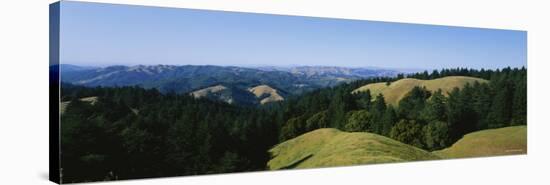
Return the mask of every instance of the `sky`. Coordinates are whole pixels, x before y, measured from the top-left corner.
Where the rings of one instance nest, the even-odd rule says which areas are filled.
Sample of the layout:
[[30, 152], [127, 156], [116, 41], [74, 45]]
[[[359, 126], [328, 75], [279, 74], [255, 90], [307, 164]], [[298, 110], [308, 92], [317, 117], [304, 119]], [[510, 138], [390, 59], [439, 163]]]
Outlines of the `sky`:
[[527, 66], [527, 32], [523, 31], [471, 28], [338, 19], [215, 11], [123, 5], [62, 1], [61, 6], [60, 33], [60, 63], [88, 66], [131, 65], [154, 65], [158, 64], [177, 65], [263, 66], [326, 66], [434, 69], [457, 67], [496, 69], [509, 66], [514, 67]]

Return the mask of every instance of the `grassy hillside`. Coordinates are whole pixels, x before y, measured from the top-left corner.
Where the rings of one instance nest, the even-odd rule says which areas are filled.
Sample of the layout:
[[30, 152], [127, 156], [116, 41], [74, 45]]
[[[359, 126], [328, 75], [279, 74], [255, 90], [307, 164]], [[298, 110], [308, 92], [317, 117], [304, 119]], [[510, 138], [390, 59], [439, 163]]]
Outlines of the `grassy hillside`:
[[[96, 103], [97, 101], [97, 97], [93, 96], [95, 97], [88, 97], [79, 99], [82, 101], [91, 103], [92, 105]], [[60, 105], [59, 110], [62, 115], [65, 111], [67, 106], [69, 105], [70, 101], [64, 101], [66, 102], [61, 102]]]
[[395, 162], [438, 159], [438, 156], [418, 148], [405, 144], [399, 142], [383, 136], [364, 132], [345, 132], [334, 129], [324, 128], [309, 132], [298, 137], [279, 144], [269, 151], [273, 157], [268, 163], [268, 167], [272, 170], [279, 169], [304, 168], [325, 167], [366, 164]]
[[228, 89], [225, 86], [221, 85], [217, 85], [215, 86], [209, 87], [195, 91], [194, 91], [190, 93], [193, 97], [197, 98], [206, 97], [208, 94], [215, 93]]
[[431, 80], [420, 80], [411, 78], [407, 78], [396, 81], [392, 83], [388, 86], [385, 82], [370, 84], [361, 87], [353, 91], [352, 93], [361, 92], [370, 89], [372, 95], [375, 97], [379, 94], [383, 94], [387, 103], [394, 105], [397, 105], [400, 100], [413, 88], [416, 86], [425, 87], [431, 91], [435, 91], [441, 89], [445, 95], [449, 92], [456, 87], [461, 87], [468, 83], [472, 84], [476, 81], [484, 83], [488, 81], [483, 79], [473, 77], [457, 76], [450, 76]]
[[260, 102], [262, 104], [278, 101], [283, 101], [284, 99], [277, 91], [277, 90], [267, 85], [260, 85], [249, 89], [249, 92], [253, 93], [256, 97], [261, 99]]
[[439, 151], [434, 151], [433, 153], [444, 158], [452, 158], [475, 157], [487, 156], [502, 155], [523, 154], [527, 154], [527, 126], [523, 125], [524, 126], [516, 126], [494, 129], [490, 129], [471, 133], [466, 135], [450, 147]]

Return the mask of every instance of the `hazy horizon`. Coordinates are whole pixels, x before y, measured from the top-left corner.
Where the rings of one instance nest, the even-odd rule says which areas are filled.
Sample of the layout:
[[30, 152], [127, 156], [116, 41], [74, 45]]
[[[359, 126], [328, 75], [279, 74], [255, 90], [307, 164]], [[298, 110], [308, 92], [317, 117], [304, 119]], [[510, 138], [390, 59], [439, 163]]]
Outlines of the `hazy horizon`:
[[435, 69], [460, 67], [479, 69], [494, 69], [508, 67], [527, 67], [527, 32], [523, 31], [471, 28], [337, 19], [232, 12], [139, 6], [63, 1], [61, 5], [61, 15], [60, 63], [84, 66], [103, 67], [113, 65], [205, 65], [228, 66], [328, 66], [358, 68], [404, 69]]
[[474, 69], [481, 70], [479, 69], [492, 70], [501, 69], [509, 67], [514, 68], [522, 68], [522, 67], [527, 69], [527, 66], [505, 66], [497, 68], [481, 68], [461, 67], [457, 66], [455, 67], [433, 68], [414, 68], [392, 67], [365, 66], [346, 66], [324, 65], [271, 65], [267, 64], [263, 65], [264, 64], [255, 65], [257, 64], [227, 65], [205, 64], [161, 64], [163, 63], [155, 64], [128, 64], [130, 65], [122, 64], [116, 64], [94, 65], [95, 64], [88, 65], [84, 65], [68, 63], [62, 63], [59, 65], [68, 65], [80, 67], [103, 68], [115, 66], [124, 66], [128, 67], [139, 66], [156, 66], [160, 65], [173, 66], [208, 66], [231, 67], [256, 68], [267, 67], [282, 68], [305, 67], [334, 67], [356, 69], [374, 69], [387, 70], [418, 71], [422, 71], [426, 70], [430, 72], [433, 70], [450, 69], [463, 68], [470, 69]]

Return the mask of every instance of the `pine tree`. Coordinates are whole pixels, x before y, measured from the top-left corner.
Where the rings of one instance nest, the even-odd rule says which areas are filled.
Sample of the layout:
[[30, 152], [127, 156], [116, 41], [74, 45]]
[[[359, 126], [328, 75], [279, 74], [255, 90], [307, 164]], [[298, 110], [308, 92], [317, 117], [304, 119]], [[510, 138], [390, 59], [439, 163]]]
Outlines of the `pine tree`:
[[423, 127], [414, 120], [403, 120], [405, 119], [401, 120], [391, 129], [390, 133], [390, 137], [398, 141], [415, 146], [420, 148], [424, 148], [423, 137], [424, 139], [422, 128]]
[[352, 111], [348, 113], [348, 118], [347, 122], [345, 126], [345, 130], [351, 132], [355, 132], [362, 131], [371, 132], [373, 131], [368, 128], [372, 128], [373, 121], [372, 114], [365, 110], [360, 110], [358, 111]]
[[508, 80], [506, 73], [497, 78], [500, 78], [497, 80], [492, 80], [492, 84], [495, 91], [491, 108], [491, 112], [488, 114], [489, 128], [497, 128], [505, 126], [510, 125], [512, 113], [512, 109], [513, 91], [512, 83]]
[[458, 88], [454, 88], [449, 94], [447, 104], [447, 113], [446, 113], [449, 125], [449, 133], [450, 137], [453, 142], [459, 139], [464, 133], [460, 126], [461, 126], [463, 113], [462, 108], [463, 104], [462, 106], [460, 99], [460, 91]]
[[391, 129], [395, 124], [397, 121], [397, 115], [392, 105], [389, 105], [386, 110], [383, 116], [381, 121], [382, 125], [382, 130], [381, 134], [385, 136], [389, 136]]
[[386, 103], [382, 94], [379, 94], [373, 103], [373, 107], [371, 110], [373, 121], [369, 129], [374, 133], [381, 134], [383, 131], [383, 123], [382, 119], [387, 107]]
[[399, 105], [398, 114], [400, 117], [412, 120], [419, 120], [420, 114], [420, 112], [424, 109], [426, 101], [427, 98], [430, 97], [430, 92], [425, 89], [425, 87], [423, 88], [416, 86], [410, 91], [399, 101]]
[[426, 103], [426, 106], [421, 117], [425, 120], [429, 122], [432, 121], [445, 121], [447, 120], [445, 103], [446, 99], [444, 95], [443, 96], [442, 91], [443, 90], [439, 89], [432, 95]]
[[373, 109], [371, 110], [378, 112], [384, 112], [386, 110], [386, 106], [387, 106], [383, 95], [382, 94], [378, 94], [376, 97], [374, 102], [373, 103]]
[[427, 149], [432, 151], [442, 149], [450, 145], [449, 132], [448, 123], [441, 121], [433, 121], [423, 127], [424, 142], [426, 146]]
[[358, 103], [357, 103], [359, 108], [367, 110], [371, 110], [370, 109], [372, 102], [372, 98], [370, 89], [368, 89], [364, 92], [362, 92], [358, 93]]
[[489, 122], [487, 118], [487, 116], [491, 110], [491, 105], [492, 101], [493, 93], [488, 84], [487, 83], [483, 83], [475, 82], [473, 88], [476, 91], [473, 95], [473, 103], [472, 101], [474, 111], [475, 111], [478, 116], [478, 123], [476, 127], [476, 130], [488, 129]]
[[512, 121], [511, 121], [513, 125], [523, 125], [527, 123], [527, 79], [525, 74], [524, 74], [516, 81], [515, 92], [514, 90], [513, 100], [513, 104]]

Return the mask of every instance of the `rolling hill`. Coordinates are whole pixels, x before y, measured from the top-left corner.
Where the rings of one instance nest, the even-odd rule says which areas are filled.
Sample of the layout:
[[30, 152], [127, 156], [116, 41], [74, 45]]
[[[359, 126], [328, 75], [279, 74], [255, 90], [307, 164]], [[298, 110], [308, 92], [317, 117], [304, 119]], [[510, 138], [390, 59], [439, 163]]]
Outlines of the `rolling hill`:
[[273, 157], [268, 163], [268, 167], [272, 170], [281, 169], [303, 168], [326, 167], [365, 164], [426, 160], [439, 159], [439, 157], [433, 154], [423, 150], [394, 140], [383, 136], [364, 132], [345, 132], [329, 128], [324, 128], [312, 131], [290, 140], [286, 141], [275, 146], [269, 151]]
[[228, 88], [222, 85], [217, 85], [209, 87], [208, 87], [194, 91], [190, 93], [189, 94], [195, 98], [209, 98], [219, 100], [226, 102], [230, 104], [234, 103], [234, 100], [230, 92], [227, 92]]
[[258, 85], [260, 86], [256, 86], [249, 89], [248, 88], [249, 92], [253, 93], [256, 97], [260, 99], [260, 103], [262, 104], [271, 103], [269, 102], [283, 101], [284, 99], [278, 92], [277, 90], [267, 85]]
[[435, 154], [443, 158], [453, 158], [476, 157], [502, 155], [527, 154], [527, 126], [523, 125], [524, 126], [514, 126], [495, 129], [491, 129], [479, 131], [468, 134], [448, 148], [432, 152]]
[[388, 86], [385, 82], [369, 84], [361, 87], [352, 91], [352, 93], [363, 92], [369, 89], [374, 98], [379, 94], [384, 95], [386, 102], [395, 106], [410, 90], [416, 86], [422, 87], [426, 87], [427, 90], [434, 91], [441, 89], [446, 96], [448, 91], [449, 92], [456, 87], [462, 87], [468, 83], [472, 84], [475, 82], [485, 83], [488, 81], [483, 79], [473, 77], [459, 76], [449, 76], [431, 80], [423, 80], [408, 78], [403, 79], [393, 82]]
[[[80, 100], [84, 102], [88, 102], [93, 105], [94, 104], [97, 102], [98, 98], [94, 96], [95, 97], [89, 97], [81, 98]], [[61, 102], [59, 108], [60, 113], [63, 114], [65, 111], [70, 102], [71, 101], [64, 101], [66, 102]]]
[[209, 98], [209, 99], [222, 101], [230, 104], [251, 105], [255, 105], [259, 103], [259, 100], [251, 93], [245, 90], [231, 86], [225, 85], [217, 85], [196, 90], [188, 94], [196, 98]]

